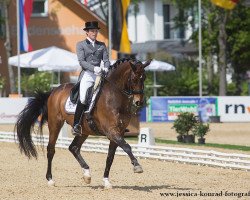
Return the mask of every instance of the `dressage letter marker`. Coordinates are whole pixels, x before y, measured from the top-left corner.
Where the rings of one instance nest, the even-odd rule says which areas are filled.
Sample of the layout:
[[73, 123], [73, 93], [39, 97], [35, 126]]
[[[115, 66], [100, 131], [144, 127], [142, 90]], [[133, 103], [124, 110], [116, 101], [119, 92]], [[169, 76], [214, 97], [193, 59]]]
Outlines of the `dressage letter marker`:
[[138, 145], [145, 146], [155, 145], [155, 140], [154, 135], [151, 128], [141, 128], [140, 131], [138, 143]]

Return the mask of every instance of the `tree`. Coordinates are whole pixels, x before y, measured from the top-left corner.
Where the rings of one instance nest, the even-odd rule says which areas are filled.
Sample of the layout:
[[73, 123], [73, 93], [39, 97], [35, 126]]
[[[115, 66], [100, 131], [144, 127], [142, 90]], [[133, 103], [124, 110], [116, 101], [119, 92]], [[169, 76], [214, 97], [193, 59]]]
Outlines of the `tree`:
[[228, 12], [223, 9], [220, 10], [222, 10], [220, 14], [217, 15], [218, 19], [218, 27], [219, 31], [218, 40], [219, 51], [218, 56], [219, 74], [219, 81], [220, 79], [219, 86], [219, 95], [221, 96], [225, 96], [226, 94], [227, 89], [226, 70], [228, 63], [227, 56], [226, 58], [227, 51], [226, 53], [227, 40], [226, 25], [228, 18]]
[[[108, 0], [99, 0], [99, 2], [97, 3], [99, 6], [103, 16], [104, 16], [104, 20], [105, 20], [107, 24], [108, 22]], [[144, 0], [131, 0], [131, 4], [134, 5], [134, 11], [136, 14], [139, 10], [139, 3]]]
[[[215, 82], [213, 59], [214, 54], [217, 54], [218, 50], [217, 40], [218, 34], [218, 28], [216, 27], [215, 18], [216, 16], [214, 10], [216, 9], [212, 6], [210, 1], [206, 0], [202, 2], [202, 51], [203, 59], [205, 62], [203, 65], [203, 75], [205, 70], [207, 73], [206, 80], [207, 78], [207, 87], [205, 87], [207, 91], [204, 91], [204, 93], [211, 95], [215, 92], [214, 82]], [[176, 24], [176, 28], [181, 28], [179, 27], [185, 28], [192, 27], [193, 32], [189, 40], [193, 41], [198, 45], [198, 18], [197, 20], [198, 14], [198, 0], [188, 0], [190, 1], [184, 0], [185, 1], [179, 0], [172, 0], [181, 14], [177, 15], [174, 19]], [[204, 86], [204, 80], [203, 82], [203, 88]], [[206, 71], [205, 68], [206, 65]]]
[[246, 82], [247, 77], [245, 75], [248, 70], [250, 70], [250, 33], [250, 8], [245, 6], [241, 4], [239, 4], [235, 10], [231, 14], [230, 19], [230, 23], [228, 23], [226, 29], [228, 37], [228, 57], [231, 61], [231, 64], [234, 71], [233, 79], [235, 83], [236, 88], [235, 89], [234, 95], [240, 95], [244, 93], [243, 88]]
[[[237, 6], [234, 10], [230, 11], [223, 9], [213, 5], [210, 0], [203, 0], [202, 3], [202, 21], [203, 51], [204, 60], [206, 61], [208, 76], [208, 91], [210, 95], [213, 81], [213, 70], [212, 57], [216, 56], [217, 57], [219, 81], [219, 95], [226, 95], [227, 93], [226, 71], [228, 66], [232, 64], [232, 59], [229, 59], [228, 55], [232, 55], [231, 49], [228, 48], [230, 37], [227, 28], [234, 20], [239, 19], [239, 17], [233, 13], [237, 13], [240, 6]], [[187, 19], [190, 14], [190, 10], [197, 6], [197, 0], [172, 0], [180, 11], [185, 11], [182, 20]], [[194, 19], [185, 23], [176, 23], [181, 26], [193, 25]], [[196, 42], [198, 35], [195, 29], [192, 37]], [[243, 23], [247, 22], [242, 20], [238, 23]], [[176, 20], [180, 22], [180, 18], [177, 17]], [[245, 47], [241, 46], [240, 49]]]
[[[10, 39], [10, 35], [9, 18], [9, 12], [10, 0], [0, 0], [0, 4], [3, 8], [4, 12], [4, 19], [3, 21], [5, 25], [5, 33], [4, 35], [5, 43], [4, 43], [6, 51], [7, 59], [12, 55], [12, 48]], [[16, 90], [15, 85], [15, 78], [13, 68], [8, 63], [8, 72], [10, 88], [10, 92], [12, 93]]]

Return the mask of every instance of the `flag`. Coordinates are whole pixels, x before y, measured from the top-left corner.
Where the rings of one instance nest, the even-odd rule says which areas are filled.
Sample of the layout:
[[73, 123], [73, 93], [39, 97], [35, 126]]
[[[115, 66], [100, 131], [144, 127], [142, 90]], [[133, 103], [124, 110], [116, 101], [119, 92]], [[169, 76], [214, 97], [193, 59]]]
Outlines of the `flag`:
[[211, 0], [212, 2], [213, 3], [218, 6], [226, 9], [233, 9], [235, 7], [239, 0]]
[[88, 0], [81, 0], [81, 3], [85, 5], [86, 6], [88, 6]]
[[130, 0], [112, 0], [112, 48], [122, 53], [125, 53], [130, 54], [131, 52], [131, 50], [129, 38], [127, 29], [127, 25], [126, 18], [127, 12], [130, 2]]
[[30, 42], [29, 44], [28, 35], [28, 26], [31, 14], [32, 14], [33, 4], [33, 0], [19, 0], [19, 19], [20, 25], [19, 23], [20, 29], [19, 28], [20, 34], [20, 50], [23, 51], [31, 51], [32, 49]]

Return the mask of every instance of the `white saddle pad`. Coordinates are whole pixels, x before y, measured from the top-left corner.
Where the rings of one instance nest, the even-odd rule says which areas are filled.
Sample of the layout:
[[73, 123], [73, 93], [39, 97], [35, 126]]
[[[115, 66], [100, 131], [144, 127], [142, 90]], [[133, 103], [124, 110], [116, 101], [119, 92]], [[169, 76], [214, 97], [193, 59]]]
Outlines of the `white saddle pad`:
[[73, 104], [70, 100], [70, 95], [67, 99], [66, 103], [65, 104], [65, 111], [69, 114], [74, 114], [76, 109], [76, 105], [78, 104]]

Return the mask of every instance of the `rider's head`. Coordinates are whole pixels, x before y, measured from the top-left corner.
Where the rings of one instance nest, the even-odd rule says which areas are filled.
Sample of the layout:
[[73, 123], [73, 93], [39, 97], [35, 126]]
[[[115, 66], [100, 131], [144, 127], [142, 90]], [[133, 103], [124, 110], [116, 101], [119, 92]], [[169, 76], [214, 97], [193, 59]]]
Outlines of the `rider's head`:
[[94, 21], [90, 22], [86, 22], [85, 25], [84, 31], [85, 30], [88, 37], [92, 40], [96, 40], [98, 34], [100, 27], [99, 29], [98, 23], [97, 21]]

